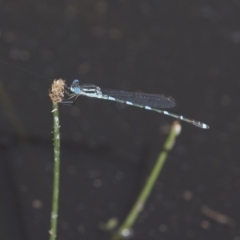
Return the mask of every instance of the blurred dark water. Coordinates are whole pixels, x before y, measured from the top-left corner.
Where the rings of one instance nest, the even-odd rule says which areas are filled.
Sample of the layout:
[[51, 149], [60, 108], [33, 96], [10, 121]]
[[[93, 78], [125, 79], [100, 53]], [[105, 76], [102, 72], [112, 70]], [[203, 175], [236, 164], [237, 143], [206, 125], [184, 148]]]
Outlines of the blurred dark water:
[[[240, 194], [240, 137], [239, 87], [240, 83], [240, 1], [234, 1], [88, 1], [2, 1], [0, 3], [0, 60], [14, 66], [0, 62], [0, 100], [1, 104], [0, 149], [1, 192], [0, 213], [0, 239], [47, 239], [50, 221], [53, 153], [52, 146], [52, 126], [51, 103], [47, 93], [54, 78], [62, 77], [68, 85], [76, 78], [83, 83], [92, 83], [101, 87], [152, 93], [160, 93], [175, 97], [178, 106], [171, 111], [210, 124], [210, 130], [203, 130], [182, 122], [182, 131], [158, 181], [140, 217], [134, 226], [134, 239], [225, 239], [239, 240], [240, 210], [239, 206]], [[109, 234], [100, 230], [99, 225], [113, 217], [123, 221], [140, 190], [160, 150], [173, 119], [156, 113], [111, 102], [81, 97], [73, 107], [61, 106], [61, 182], [58, 239], [109, 239]], [[208, 215], [203, 211], [206, 207], [226, 216], [220, 224], [216, 214]], [[15, 67], [24, 69], [30, 72], [20, 70]]]

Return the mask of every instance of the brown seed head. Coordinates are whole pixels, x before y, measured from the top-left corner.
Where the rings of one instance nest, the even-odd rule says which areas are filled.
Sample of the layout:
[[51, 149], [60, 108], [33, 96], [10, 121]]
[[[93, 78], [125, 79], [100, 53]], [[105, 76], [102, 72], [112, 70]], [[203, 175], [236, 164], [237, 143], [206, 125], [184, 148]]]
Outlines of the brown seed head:
[[64, 90], [65, 80], [59, 79], [55, 79], [53, 82], [52, 87], [49, 91], [49, 95], [53, 103], [58, 103], [62, 101], [64, 97]]

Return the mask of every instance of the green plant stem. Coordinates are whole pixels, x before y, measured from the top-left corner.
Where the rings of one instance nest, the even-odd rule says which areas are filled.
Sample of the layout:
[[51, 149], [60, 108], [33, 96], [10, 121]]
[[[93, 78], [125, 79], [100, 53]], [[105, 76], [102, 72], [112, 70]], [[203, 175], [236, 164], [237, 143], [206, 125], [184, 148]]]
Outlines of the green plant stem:
[[60, 167], [60, 136], [59, 127], [60, 129], [59, 122], [59, 117], [58, 104], [54, 102], [53, 107], [53, 125], [54, 145], [54, 162], [53, 177], [54, 175], [53, 184], [53, 190], [51, 218], [51, 219], [50, 240], [55, 240], [57, 236], [57, 230], [58, 212], [59, 192], [59, 187]]
[[174, 146], [175, 140], [177, 136], [180, 132], [180, 128], [179, 122], [175, 121], [167, 138], [163, 147], [163, 149], [156, 161], [155, 165], [154, 165], [150, 174], [144, 186], [137, 199], [125, 220], [121, 226], [119, 228], [116, 233], [112, 238], [112, 240], [117, 240], [131, 233], [131, 228], [132, 226], [135, 222], [138, 216], [143, 209], [148, 197], [149, 196], [158, 177], [162, 169], [169, 152], [172, 148]]

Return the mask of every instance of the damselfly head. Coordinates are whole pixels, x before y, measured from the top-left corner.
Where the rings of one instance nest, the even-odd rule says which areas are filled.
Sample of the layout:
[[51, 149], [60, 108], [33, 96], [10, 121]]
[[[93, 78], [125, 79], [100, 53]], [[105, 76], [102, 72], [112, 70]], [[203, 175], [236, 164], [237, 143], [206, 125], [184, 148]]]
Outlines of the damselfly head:
[[78, 95], [81, 93], [81, 89], [79, 83], [79, 79], [78, 81], [77, 79], [73, 81], [70, 87], [70, 90], [74, 93]]

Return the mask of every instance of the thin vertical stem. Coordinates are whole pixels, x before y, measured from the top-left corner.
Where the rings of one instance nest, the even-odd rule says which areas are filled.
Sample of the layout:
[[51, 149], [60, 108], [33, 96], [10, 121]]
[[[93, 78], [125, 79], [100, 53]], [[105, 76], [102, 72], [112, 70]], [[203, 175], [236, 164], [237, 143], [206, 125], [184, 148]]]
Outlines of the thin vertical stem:
[[58, 103], [53, 103], [53, 125], [54, 145], [54, 164], [53, 173], [54, 177], [53, 182], [53, 193], [52, 202], [51, 221], [50, 238], [50, 240], [55, 240], [57, 236], [57, 229], [58, 213], [59, 193], [59, 187], [60, 167], [60, 136], [59, 127], [60, 129], [59, 122], [59, 118]]

